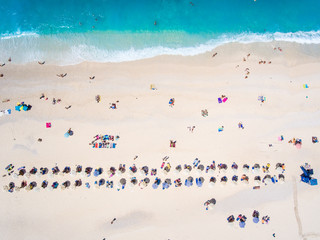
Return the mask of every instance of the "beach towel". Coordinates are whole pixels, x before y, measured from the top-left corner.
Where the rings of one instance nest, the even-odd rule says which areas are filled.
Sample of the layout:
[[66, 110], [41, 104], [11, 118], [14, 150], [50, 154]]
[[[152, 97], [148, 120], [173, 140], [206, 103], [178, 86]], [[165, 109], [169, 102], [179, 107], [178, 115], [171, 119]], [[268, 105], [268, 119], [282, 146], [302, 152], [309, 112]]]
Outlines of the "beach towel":
[[220, 98], [218, 98], [218, 103], [222, 103], [222, 99]]
[[68, 132], [67, 131], [64, 135], [64, 137], [68, 138], [70, 136]]
[[223, 98], [222, 102], [223, 101], [224, 104], [228, 99], [227, 97], [224, 98]]
[[99, 148], [103, 147], [102, 146], [102, 143], [99, 143]]
[[308, 88], [310, 87], [306, 84], [304, 84], [303, 86], [304, 88]]
[[46, 128], [51, 128], [51, 123], [49, 122], [46, 123]]
[[222, 128], [218, 128], [218, 132], [221, 132], [225, 129]]
[[111, 144], [113, 145], [113, 149], [114, 148], [116, 147], [116, 143]]

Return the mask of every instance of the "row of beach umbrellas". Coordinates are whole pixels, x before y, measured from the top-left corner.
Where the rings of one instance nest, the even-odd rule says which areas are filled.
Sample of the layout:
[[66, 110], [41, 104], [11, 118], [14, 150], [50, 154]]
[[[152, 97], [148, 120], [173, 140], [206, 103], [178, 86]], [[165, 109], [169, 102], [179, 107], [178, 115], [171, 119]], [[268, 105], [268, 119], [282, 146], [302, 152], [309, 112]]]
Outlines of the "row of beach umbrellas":
[[[20, 167], [17, 171], [12, 173], [12, 176], [15, 177], [24, 176], [29, 177], [33, 175], [40, 176], [48, 174], [52, 176], [57, 175], [64, 175], [68, 174], [75, 175], [80, 174], [83, 176], [98, 176], [105, 172], [110, 177], [116, 175], [120, 175], [125, 173], [127, 169], [125, 164], [120, 164], [118, 168], [112, 167], [108, 168], [106, 171], [101, 167], [94, 169], [90, 167], [83, 168], [82, 165], [77, 165], [75, 169], [72, 170], [70, 166], [66, 166], [61, 171], [57, 165], [49, 170], [49, 168], [45, 167], [38, 168], [34, 167], [27, 171], [26, 167]], [[210, 165], [205, 168], [204, 165], [198, 164], [200, 162], [194, 162], [193, 166], [186, 164], [182, 165], [178, 165], [174, 168], [174, 172], [177, 173], [183, 172], [187, 174], [191, 172], [194, 168], [198, 173], [204, 172], [211, 174], [215, 172], [216, 166], [214, 162]], [[148, 166], [144, 166], [139, 168], [134, 164], [128, 169], [129, 174], [133, 175], [137, 173], [148, 176], [149, 172], [151, 176], [155, 176], [157, 173], [157, 168], [151, 168], [150, 170]], [[161, 169], [164, 174], [168, 174], [171, 170], [171, 166], [169, 162], [161, 165]], [[227, 164], [222, 163], [217, 165], [217, 169], [225, 173], [228, 168]], [[279, 163], [276, 165], [276, 169], [283, 173], [285, 168], [284, 169], [284, 164]], [[253, 172], [258, 173], [260, 169], [260, 164], [255, 164], [252, 168]], [[249, 172], [250, 168], [248, 164], [243, 164], [243, 172]], [[237, 171], [238, 167], [234, 162], [231, 168], [235, 171]], [[265, 168], [263, 165], [263, 172], [269, 172], [268, 164]], [[12, 167], [9, 171], [14, 171]]]
[[[75, 180], [73, 184], [68, 180], [61, 183], [61, 185], [56, 181], [50, 185], [47, 180], [42, 181], [42, 183], [38, 186], [37, 182], [33, 181], [28, 184], [26, 180], [22, 181], [20, 185], [16, 186], [14, 182], [10, 182], [9, 184], [4, 186], [5, 191], [13, 192], [15, 190], [25, 189], [28, 190], [32, 190], [40, 187], [44, 189], [48, 187], [51, 189], [57, 189], [59, 185], [63, 189], [73, 187], [73, 188], [82, 186], [82, 179], [77, 179], [79, 180]], [[194, 185], [198, 187], [202, 187], [205, 181], [204, 177], [199, 177], [194, 179], [191, 175], [183, 181], [179, 178], [173, 181], [174, 187], [180, 187], [182, 186], [191, 187]], [[129, 178], [129, 186], [132, 187], [137, 185], [141, 188], [147, 187], [151, 182], [150, 178], [146, 177], [143, 179], [139, 180], [135, 177]], [[164, 180], [159, 179], [161, 178], [156, 177], [152, 185], [152, 189], [156, 189], [160, 186], [162, 186], [162, 189], [168, 189], [172, 184], [171, 178], [167, 178]], [[102, 178], [94, 182], [94, 185], [98, 188], [105, 186], [108, 188], [114, 188], [114, 182]], [[274, 181], [275, 177], [271, 177], [271, 175], [265, 175], [263, 179], [259, 176], [255, 176], [254, 179], [255, 183], [258, 184], [262, 182], [266, 184], [266, 183], [270, 182], [276, 183], [278, 180]], [[127, 184], [127, 178], [121, 178], [118, 182], [116, 186], [117, 189], [124, 189]], [[209, 182], [209, 186], [214, 186], [217, 181], [217, 178], [211, 177], [208, 182]], [[248, 184], [249, 182], [249, 177], [244, 174], [241, 178], [241, 181]], [[228, 177], [224, 176], [220, 178], [220, 184], [226, 184], [228, 181]], [[232, 178], [232, 183], [237, 184], [239, 177], [235, 175]], [[281, 174], [279, 174], [279, 181], [284, 181], [284, 176]], [[86, 182], [85, 185], [87, 188], [91, 188], [90, 183]]]

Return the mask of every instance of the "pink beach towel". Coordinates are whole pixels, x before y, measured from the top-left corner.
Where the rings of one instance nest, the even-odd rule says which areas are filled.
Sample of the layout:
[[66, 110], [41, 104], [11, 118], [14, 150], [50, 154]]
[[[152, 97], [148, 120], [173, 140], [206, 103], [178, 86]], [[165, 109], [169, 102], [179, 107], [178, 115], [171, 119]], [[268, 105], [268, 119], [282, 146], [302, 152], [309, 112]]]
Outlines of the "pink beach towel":
[[222, 102], [223, 101], [224, 104], [228, 99], [227, 97], [224, 98], [223, 98]]
[[46, 123], [46, 128], [51, 128], [51, 123], [49, 122]]

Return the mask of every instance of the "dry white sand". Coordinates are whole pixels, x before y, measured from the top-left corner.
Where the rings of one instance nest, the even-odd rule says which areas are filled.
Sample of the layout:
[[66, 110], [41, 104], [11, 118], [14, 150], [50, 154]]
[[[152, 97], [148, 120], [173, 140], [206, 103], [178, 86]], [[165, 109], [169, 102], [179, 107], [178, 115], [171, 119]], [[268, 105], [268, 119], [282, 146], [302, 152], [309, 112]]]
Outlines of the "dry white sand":
[[[316, 178], [320, 177], [319, 145], [311, 142], [311, 136], [320, 136], [319, 119], [320, 81], [319, 47], [315, 45], [303, 45], [281, 42], [275, 43], [229, 44], [218, 48], [209, 53], [192, 57], [162, 56], [141, 61], [114, 64], [84, 63], [74, 66], [40, 65], [36, 63], [24, 65], [15, 65], [14, 60], [0, 69], [4, 76], [0, 81], [0, 101], [10, 98], [10, 102], [0, 103], [0, 110], [13, 109], [16, 103], [22, 101], [33, 106], [29, 112], [16, 112], [0, 117], [0, 159], [1, 175], [6, 173], [4, 169], [10, 163], [30, 169], [34, 166], [53, 168], [57, 163], [61, 171], [66, 165], [74, 168], [77, 163], [86, 166], [106, 168], [124, 163], [128, 167], [134, 163], [139, 167], [146, 166], [157, 168], [160, 179], [181, 177], [183, 181], [188, 175], [171, 173], [164, 175], [160, 170], [163, 156], [168, 156], [172, 168], [179, 164], [191, 164], [196, 157], [206, 166], [212, 162], [229, 164], [228, 173], [198, 174], [193, 170], [190, 175], [194, 177], [204, 176], [205, 180], [204, 187], [187, 187], [152, 190], [153, 176], [149, 186], [143, 190], [137, 186], [118, 191], [114, 189], [95, 189], [93, 182], [101, 177], [81, 177], [84, 183], [89, 181], [93, 187], [76, 189], [30, 192], [23, 190], [11, 193], [0, 191], [0, 239], [10, 240], [15, 239], [35, 240], [52, 239], [104, 239], [110, 240], [129, 239], [168, 239], [172, 240], [201, 239], [273, 239], [272, 234], [276, 233], [276, 239], [320, 239], [320, 233], [317, 220], [320, 198], [318, 186], [311, 186], [300, 182], [300, 165], [308, 161], [314, 169]], [[224, 174], [230, 179], [234, 173], [230, 167], [234, 161], [241, 167], [245, 162], [251, 166], [255, 163], [262, 165], [271, 164], [271, 174], [277, 174], [274, 168], [277, 162], [286, 163], [286, 183], [262, 185], [260, 190], [252, 190], [254, 173], [249, 172], [250, 182], [248, 186], [240, 182], [236, 187], [230, 180], [224, 187], [219, 182], [211, 189], [207, 182], [212, 175], [220, 179]], [[93, 149], [88, 145], [96, 134], [120, 135], [116, 149]], [[231, 214], [236, 216], [241, 213], [248, 217], [246, 229], [239, 229], [238, 222], [232, 227], [225, 220]], [[27, 182], [36, 181], [40, 184], [46, 178], [49, 182], [69, 180], [73, 182], [79, 177], [68, 176], [32, 177]], [[254, 209], [271, 218], [269, 224], [253, 224], [251, 215]], [[25, 177], [15, 179], [8, 175], [1, 178], [1, 187], [13, 181], [18, 185]], [[214, 197], [218, 202], [212, 210], [206, 211], [202, 203]], [[294, 137], [303, 139], [302, 149], [297, 149], [287, 141]], [[223, 94], [229, 98], [225, 104], [218, 104], [217, 99]], [[64, 134], [71, 127], [75, 135], [65, 139]], [[109, 103], [119, 100], [116, 110], [109, 109]], [[169, 139], [178, 141], [175, 149], [169, 147]], [[176, 100], [173, 108], [168, 107], [168, 102], [173, 96]], [[209, 116], [204, 118], [200, 115], [202, 109], [208, 109]], [[55, 105], [51, 103], [53, 97], [62, 99], [61, 103]], [[260, 94], [266, 97], [266, 102], [261, 104], [257, 99]], [[95, 103], [96, 94], [101, 94], [101, 103]], [[52, 129], [45, 128], [45, 122], [52, 122]], [[55, 74], [68, 73], [65, 78], [58, 78]], [[43, 92], [50, 100], [39, 100]], [[193, 133], [188, 131], [187, 126], [196, 126]], [[157, 91], [151, 91], [149, 84], [155, 84]], [[280, 143], [277, 139], [281, 134], [286, 139]], [[239, 129], [237, 125], [241, 120], [245, 129]], [[118, 218], [113, 225], [109, 224], [114, 217]], [[251, 72], [245, 80], [246, 68]], [[259, 60], [265, 60], [268, 64], [259, 64]], [[241, 60], [250, 53], [248, 61]], [[272, 49], [281, 46], [282, 52]], [[216, 131], [224, 125], [224, 132]], [[114, 176], [114, 181], [118, 182], [119, 176]], [[218, 53], [216, 57], [210, 57], [214, 52]], [[241, 176], [243, 172], [239, 169], [237, 175]], [[311, 88], [302, 88], [307, 83]], [[137, 174], [139, 181], [144, 176]], [[71, 109], [64, 109], [71, 104]], [[38, 138], [44, 139], [40, 144]], [[94, 75], [95, 80], [88, 78]], [[126, 173], [127, 180], [131, 177]]]

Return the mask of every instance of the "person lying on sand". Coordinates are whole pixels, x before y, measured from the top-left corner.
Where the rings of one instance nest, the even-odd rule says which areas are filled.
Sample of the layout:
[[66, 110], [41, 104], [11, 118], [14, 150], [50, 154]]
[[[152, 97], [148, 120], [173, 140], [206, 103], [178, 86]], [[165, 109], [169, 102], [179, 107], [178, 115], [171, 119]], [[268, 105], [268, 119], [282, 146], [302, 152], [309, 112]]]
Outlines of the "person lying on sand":
[[71, 105], [70, 105], [67, 107], [64, 108], [67, 109], [71, 108]]
[[45, 61], [41, 62], [38, 61], [38, 64], [42, 65], [45, 64]]
[[116, 219], [115, 217], [111, 222], [112, 225]]

